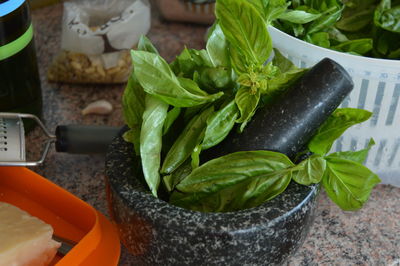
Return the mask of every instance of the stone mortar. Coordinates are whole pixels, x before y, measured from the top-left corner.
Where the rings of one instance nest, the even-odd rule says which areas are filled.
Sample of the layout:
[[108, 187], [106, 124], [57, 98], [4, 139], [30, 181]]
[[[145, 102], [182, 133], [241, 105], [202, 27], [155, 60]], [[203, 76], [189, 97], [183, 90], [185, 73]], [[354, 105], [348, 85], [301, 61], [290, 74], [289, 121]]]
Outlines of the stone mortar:
[[278, 265], [283, 263], [304, 241], [314, 218], [319, 186], [302, 186], [292, 182], [284, 193], [258, 207], [229, 213], [203, 213], [188, 210], [174, 206], [152, 196], [148, 191], [145, 185], [135, 177], [133, 146], [118, 136], [111, 145], [106, 158], [106, 178], [108, 199], [111, 216], [118, 227], [121, 240], [133, 256], [134, 265]]

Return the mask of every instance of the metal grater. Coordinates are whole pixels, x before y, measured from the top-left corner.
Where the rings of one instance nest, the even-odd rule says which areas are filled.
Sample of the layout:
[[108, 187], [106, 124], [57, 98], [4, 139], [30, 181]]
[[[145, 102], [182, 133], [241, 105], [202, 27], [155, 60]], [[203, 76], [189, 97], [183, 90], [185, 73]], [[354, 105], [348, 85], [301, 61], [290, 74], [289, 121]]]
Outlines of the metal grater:
[[[34, 115], [29, 114], [11, 113], [0, 113], [0, 166], [36, 166], [42, 163], [47, 155], [51, 144], [56, 141], [56, 136], [52, 135], [44, 126], [42, 122]], [[26, 161], [24, 128], [22, 118], [34, 120], [41, 128], [47, 137], [45, 148], [40, 159], [36, 161]]]

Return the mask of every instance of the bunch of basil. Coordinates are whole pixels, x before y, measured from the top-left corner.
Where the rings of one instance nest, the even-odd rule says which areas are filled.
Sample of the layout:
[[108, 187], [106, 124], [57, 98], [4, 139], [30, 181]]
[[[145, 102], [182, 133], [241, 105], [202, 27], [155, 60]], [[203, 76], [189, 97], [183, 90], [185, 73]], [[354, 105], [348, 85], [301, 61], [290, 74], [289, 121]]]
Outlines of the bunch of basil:
[[[245, 0], [217, 0], [216, 7], [217, 21], [210, 31], [205, 50], [184, 49], [170, 65], [159, 55], [156, 49], [146, 37], [142, 37], [138, 45], [138, 50], [131, 52], [134, 67], [123, 97], [124, 117], [130, 129], [124, 135], [124, 139], [134, 144], [136, 157], [140, 158], [143, 175], [152, 195], [165, 197], [171, 203], [185, 208], [207, 212], [225, 212], [254, 207], [282, 193], [292, 180], [303, 185], [322, 183], [331, 199], [343, 209], [352, 210], [360, 208], [366, 201], [374, 185], [380, 182], [379, 178], [367, 168], [362, 165], [373, 142], [364, 150], [353, 152], [340, 152], [326, 155], [333, 143], [348, 127], [366, 120], [371, 116], [370, 112], [357, 109], [337, 109], [321, 127], [307, 146], [313, 155], [296, 165], [285, 154], [269, 151], [249, 151], [232, 153], [207, 162], [199, 166], [199, 156], [201, 152], [220, 143], [235, 128], [245, 130], [246, 124], [260, 106], [267, 104], [286, 89], [293, 81], [301, 76], [305, 70], [297, 68], [277, 51], [272, 61], [266, 63], [272, 52], [272, 42], [267, 30], [268, 20], [264, 19], [253, 5]], [[272, 17], [281, 11], [282, 6], [265, 6], [264, 15]]]
[[[396, 59], [400, 59], [400, 0], [295, 0], [291, 1], [281, 0], [248, 0], [266, 6], [270, 3], [280, 3], [283, 7], [286, 3], [287, 10], [283, 9], [275, 18], [279, 18], [273, 22], [273, 26], [287, 33], [310, 43], [323, 47], [343, 52], [379, 58]], [[265, 19], [268, 19], [268, 15], [263, 15]]]

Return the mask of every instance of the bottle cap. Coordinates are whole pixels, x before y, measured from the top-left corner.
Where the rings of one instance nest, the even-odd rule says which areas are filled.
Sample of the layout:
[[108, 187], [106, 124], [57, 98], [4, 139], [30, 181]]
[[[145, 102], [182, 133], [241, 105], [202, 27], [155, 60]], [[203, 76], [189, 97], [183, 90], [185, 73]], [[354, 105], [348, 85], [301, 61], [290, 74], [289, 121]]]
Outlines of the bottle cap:
[[0, 17], [6, 16], [7, 15], [15, 10], [21, 6], [25, 1], [26, 0], [0, 0]]

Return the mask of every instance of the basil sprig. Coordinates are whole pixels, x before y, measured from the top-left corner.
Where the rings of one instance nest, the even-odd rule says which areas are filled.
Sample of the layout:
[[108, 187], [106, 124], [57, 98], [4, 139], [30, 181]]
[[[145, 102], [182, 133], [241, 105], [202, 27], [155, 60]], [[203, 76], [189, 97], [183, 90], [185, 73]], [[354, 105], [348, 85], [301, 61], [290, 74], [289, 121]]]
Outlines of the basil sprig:
[[[313, 23], [314, 32], [322, 22], [317, 23], [323, 16], [305, 9], [294, 12], [285, 12], [287, 5], [284, 0], [267, 1], [257, 0], [217, 0], [216, 7], [217, 20], [209, 32], [206, 49], [198, 50], [185, 48], [170, 65], [160, 56], [156, 49], [145, 36], [140, 39], [137, 50], [132, 52], [133, 70], [123, 96], [124, 118], [130, 129], [124, 135], [124, 139], [134, 144], [136, 156], [140, 156], [143, 176], [152, 194], [157, 196], [161, 190], [168, 195], [170, 203], [193, 210], [209, 212], [222, 212], [233, 211], [257, 206], [283, 192], [291, 181], [304, 185], [322, 183], [329, 197], [344, 210], [354, 210], [360, 208], [366, 201], [374, 185], [380, 181], [378, 177], [362, 165], [373, 142], [364, 151], [328, 153], [334, 141], [349, 127], [366, 120], [371, 116], [370, 112], [352, 108], [337, 109], [321, 127], [309, 143], [304, 153], [312, 153], [309, 157], [295, 165], [285, 154], [269, 151], [251, 151], [232, 153], [201, 164], [200, 157], [202, 151], [214, 147], [224, 140], [232, 130], [243, 130], [259, 107], [269, 104], [306, 71], [294, 65], [276, 50], [272, 53], [272, 43], [266, 27], [279, 16], [291, 23]], [[327, 6], [323, 8], [326, 14], [338, 11]]]

